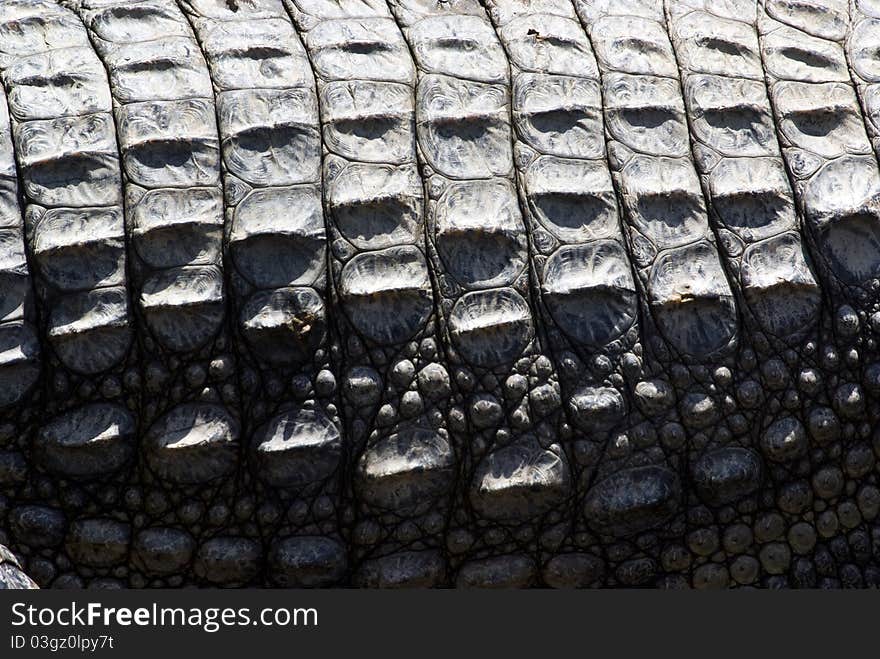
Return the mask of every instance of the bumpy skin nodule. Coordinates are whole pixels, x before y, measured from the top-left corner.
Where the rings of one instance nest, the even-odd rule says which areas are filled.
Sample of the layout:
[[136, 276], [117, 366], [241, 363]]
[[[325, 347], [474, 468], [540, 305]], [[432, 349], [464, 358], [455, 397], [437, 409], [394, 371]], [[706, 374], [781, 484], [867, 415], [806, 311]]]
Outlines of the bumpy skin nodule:
[[573, 0], [10, 0], [0, 6], [0, 544], [0, 587], [289, 586], [488, 586], [825, 587], [880, 586], [880, 492], [877, 485], [880, 301], [880, 111], [877, 106], [880, 5], [862, 0]]
[[0, 590], [5, 589], [34, 589], [38, 588], [37, 584], [24, 573], [17, 558], [6, 547], [0, 546]]

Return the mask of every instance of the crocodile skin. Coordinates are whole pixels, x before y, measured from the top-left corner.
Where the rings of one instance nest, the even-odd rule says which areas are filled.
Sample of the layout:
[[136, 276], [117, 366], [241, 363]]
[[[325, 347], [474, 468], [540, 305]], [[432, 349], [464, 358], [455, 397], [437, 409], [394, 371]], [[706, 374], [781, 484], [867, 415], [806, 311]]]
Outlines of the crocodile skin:
[[0, 15], [0, 587], [90, 588], [211, 586], [807, 588], [880, 587], [880, 167], [880, 3], [864, 0], [5, 0]]

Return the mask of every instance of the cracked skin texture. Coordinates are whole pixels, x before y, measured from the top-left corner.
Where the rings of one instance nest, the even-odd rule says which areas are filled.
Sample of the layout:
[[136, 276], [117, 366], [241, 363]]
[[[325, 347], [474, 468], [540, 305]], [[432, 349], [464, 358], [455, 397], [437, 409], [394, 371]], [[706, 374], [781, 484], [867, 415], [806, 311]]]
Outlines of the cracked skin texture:
[[809, 588], [880, 586], [880, 353], [880, 112], [876, 106], [880, 12], [873, 2], [756, 0], [482, 0], [7, 0], [0, 13], [0, 587], [94, 588], [207, 586]]

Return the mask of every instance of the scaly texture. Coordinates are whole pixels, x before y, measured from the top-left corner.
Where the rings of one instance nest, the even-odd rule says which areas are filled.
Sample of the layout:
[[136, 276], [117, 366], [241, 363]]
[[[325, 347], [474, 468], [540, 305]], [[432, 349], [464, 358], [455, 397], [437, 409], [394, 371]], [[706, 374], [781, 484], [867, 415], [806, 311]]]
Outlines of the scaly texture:
[[0, 544], [0, 587], [336, 586], [381, 587], [880, 587], [880, 354], [880, 192], [877, 48], [880, 7], [867, 0], [192, 0], [10, 0], [0, 4], [0, 338]]
[[448, 359], [464, 409], [459, 411], [458, 442], [464, 447], [459, 471], [460, 479], [447, 542], [457, 574], [455, 582], [463, 586], [523, 586], [535, 581], [537, 561], [565, 530], [572, 487], [570, 462], [559, 440], [561, 399], [557, 375], [536, 323], [530, 287], [530, 246], [515, 184], [508, 61], [485, 11], [477, 2], [432, 3], [404, 0], [389, 3], [417, 62], [416, 116], [420, 161], [429, 196], [428, 242], [439, 287], [440, 320]]
[[342, 345], [340, 370], [347, 439], [350, 507], [346, 512], [355, 567], [354, 582], [361, 585], [436, 585], [446, 579], [447, 567], [441, 549], [457, 461], [448, 430], [449, 374], [440, 360], [434, 297], [424, 238], [425, 210], [424, 185], [416, 164], [414, 99], [415, 67], [398, 28], [384, 3], [287, 1], [302, 35], [317, 79], [324, 150], [324, 201], [332, 241], [330, 271], [338, 310], [337, 323]]
[[[84, 0], [68, 3], [76, 9], [109, 76], [123, 171], [126, 224], [142, 358], [143, 398], [140, 413], [139, 481], [123, 494], [131, 507], [144, 507], [148, 518], [141, 520], [131, 544], [137, 549], [133, 560], [146, 578], [173, 575], [179, 563], [195, 554], [194, 571], [208, 582], [249, 582], [258, 572], [250, 562], [239, 560], [241, 556], [260, 557], [261, 551], [252, 522], [250, 492], [240, 486], [240, 402], [226, 309], [226, 286], [222, 257], [224, 206], [214, 92], [203, 55], [183, 13], [172, 0], [125, 2], [110, 0]], [[127, 555], [123, 520], [105, 520], [76, 528], [86, 542], [94, 532], [112, 535], [119, 555]], [[157, 567], [161, 557], [161, 538], [169, 559]], [[246, 513], [232, 516], [232, 510], [242, 507]]]
[[345, 572], [346, 558], [338, 521], [343, 447], [334, 373], [330, 367], [332, 336], [328, 322], [326, 272], [327, 245], [321, 199], [321, 137], [318, 128], [318, 106], [314, 78], [300, 40], [280, 0], [232, 12], [224, 2], [193, 0], [182, 3], [204, 53], [214, 82], [226, 204], [225, 251], [233, 322], [241, 373], [244, 448], [248, 467], [240, 477], [255, 496], [252, 502], [269, 563], [268, 576], [282, 586], [313, 586], [336, 582]]

